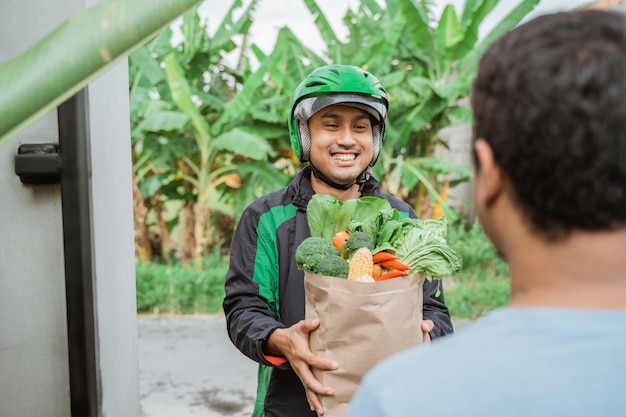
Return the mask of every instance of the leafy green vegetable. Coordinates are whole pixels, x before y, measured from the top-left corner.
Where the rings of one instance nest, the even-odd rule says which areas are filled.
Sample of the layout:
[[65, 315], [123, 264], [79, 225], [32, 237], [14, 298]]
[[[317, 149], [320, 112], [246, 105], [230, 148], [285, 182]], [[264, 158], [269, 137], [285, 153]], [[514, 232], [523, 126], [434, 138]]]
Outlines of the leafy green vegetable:
[[449, 246], [446, 240], [447, 228], [447, 222], [445, 218], [436, 220], [406, 219], [402, 222], [401, 231], [391, 243], [397, 250], [397, 254], [403, 262], [411, 267], [413, 271], [422, 271], [428, 279], [444, 278], [461, 269], [462, 263], [462, 258], [454, 249]]
[[[335, 233], [344, 230], [350, 230], [349, 223], [364, 224], [372, 220], [380, 210], [391, 209], [388, 201], [375, 197], [364, 197], [343, 202], [329, 195], [319, 194], [315, 194], [309, 203], [307, 209], [308, 222], [312, 236], [321, 237], [331, 240]], [[371, 229], [371, 224], [365, 227]]]
[[322, 238], [331, 243], [334, 235], [340, 231], [347, 231], [351, 234], [362, 232], [371, 236], [374, 242], [374, 253], [384, 250], [398, 255], [401, 262], [411, 266], [413, 272], [423, 272], [428, 279], [438, 279], [446, 277], [459, 270], [462, 265], [462, 257], [446, 242], [447, 222], [445, 218], [434, 220], [429, 219], [425, 220], [407, 218], [408, 214], [400, 212], [391, 206], [387, 200], [375, 197], [364, 197], [343, 202], [329, 195], [315, 194], [307, 207], [307, 215], [312, 237]]

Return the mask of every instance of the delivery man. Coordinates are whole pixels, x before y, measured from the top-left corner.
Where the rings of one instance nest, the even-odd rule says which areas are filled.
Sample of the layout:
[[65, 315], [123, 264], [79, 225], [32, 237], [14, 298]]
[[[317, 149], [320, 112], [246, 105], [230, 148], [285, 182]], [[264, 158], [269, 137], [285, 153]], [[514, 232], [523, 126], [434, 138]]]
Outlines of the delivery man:
[[[294, 255], [299, 244], [310, 235], [306, 212], [307, 204], [315, 193], [330, 195], [342, 201], [367, 196], [374, 196], [388, 200], [391, 206], [413, 218], [418, 217], [410, 205], [380, 190], [378, 181], [371, 175], [371, 167], [377, 162], [384, 139], [389, 97], [377, 78], [359, 67], [343, 65], [328, 65], [315, 70], [300, 83], [294, 93], [290, 114], [289, 127], [293, 150], [301, 162], [309, 162], [287, 187], [259, 198], [246, 209], [237, 226], [231, 248], [230, 267], [226, 277], [224, 307], [229, 335], [235, 346], [244, 354], [260, 364], [257, 397], [253, 416], [312, 417], [323, 412], [319, 395], [333, 395], [332, 387], [323, 386], [312, 374], [311, 367], [326, 370], [336, 369], [338, 364], [313, 354], [309, 349], [309, 333], [319, 327], [319, 320], [305, 320], [304, 274], [296, 266]], [[436, 282], [427, 281], [424, 286], [424, 299], [422, 331], [425, 341], [451, 333], [453, 329], [442, 291]]]

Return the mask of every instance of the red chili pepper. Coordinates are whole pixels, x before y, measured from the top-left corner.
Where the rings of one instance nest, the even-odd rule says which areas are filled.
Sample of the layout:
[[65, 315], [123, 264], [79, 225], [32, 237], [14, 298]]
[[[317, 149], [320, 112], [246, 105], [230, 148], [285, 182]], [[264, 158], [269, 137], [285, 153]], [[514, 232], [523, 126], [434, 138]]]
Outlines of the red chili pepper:
[[393, 254], [389, 252], [382, 251], [373, 255], [373, 261], [374, 263], [378, 263], [390, 260], [398, 260], [399, 258], [398, 256]]
[[401, 276], [407, 276], [408, 274], [405, 270], [394, 269], [384, 274], [379, 278], [375, 281], [380, 281], [384, 280]]
[[411, 267], [397, 260], [389, 260], [380, 263], [382, 267], [390, 269], [397, 269], [405, 271], [411, 270]]

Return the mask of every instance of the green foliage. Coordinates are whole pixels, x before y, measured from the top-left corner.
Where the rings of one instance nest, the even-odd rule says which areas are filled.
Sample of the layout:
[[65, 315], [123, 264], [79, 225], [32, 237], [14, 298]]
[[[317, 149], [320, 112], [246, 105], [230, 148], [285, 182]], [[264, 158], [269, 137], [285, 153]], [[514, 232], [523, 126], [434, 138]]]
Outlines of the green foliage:
[[204, 259], [205, 266], [202, 272], [198, 272], [193, 268], [184, 267], [180, 262], [167, 265], [155, 263], [136, 263], [136, 287], [137, 311], [145, 313], [174, 313], [187, 314], [202, 313], [209, 314], [221, 311], [224, 294], [224, 281], [228, 266], [228, 259], [224, 257], [218, 253], [209, 256]]
[[[196, 9], [184, 14], [181, 29], [182, 40], [174, 45], [173, 31], [169, 29], [132, 55], [129, 62], [134, 179], [148, 211], [157, 212], [152, 216], [137, 216], [156, 221], [147, 227], [161, 245], [156, 252], [178, 252], [184, 260], [194, 257], [198, 271], [201, 267], [200, 258], [207, 248], [229, 239], [233, 231], [221, 230], [223, 215], [232, 218], [225, 224], [232, 224], [244, 207], [261, 195], [285, 185], [290, 177], [283, 172], [285, 164], [280, 161], [285, 157], [276, 151], [276, 143], [271, 143], [280, 133], [271, 126], [279, 120], [267, 105], [286, 107], [283, 101], [275, 99], [274, 93], [266, 88], [240, 89], [241, 83], [262, 82], [262, 73], [251, 72], [247, 56], [247, 38], [257, 0], [250, 2], [246, 8], [237, 0], [233, 4], [211, 38], [208, 23], [201, 20]], [[173, 200], [179, 210], [166, 230], [155, 222], [163, 216], [158, 210]], [[173, 244], [165, 245], [162, 240], [175, 235]], [[235, 64], [227, 63], [235, 53], [240, 58]], [[250, 164], [255, 164], [257, 173], [250, 175]], [[139, 241], [148, 242], [149, 238], [145, 237]], [[233, 13], [238, 9], [245, 9], [239, 13]], [[136, 205], [136, 213], [142, 209]]]
[[447, 238], [451, 246], [457, 250], [463, 257], [463, 267], [452, 279], [444, 283], [446, 302], [452, 316], [462, 318], [476, 318], [495, 308], [505, 306], [509, 299], [510, 283], [508, 265], [499, 255], [477, 222], [468, 227], [463, 221], [459, 221], [449, 226]]
[[[327, 48], [321, 55], [310, 50], [286, 27], [280, 28], [273, 49], [267, 55], [248, 38], [258, 0], [250, 1], [245, 8], [241, 0], [235, 0], [213, 36], [195, 10], [186, 14], [181, 28], [182, 42], [172, 46], [173, 32], [168, 30], [130, 57], [130, 88], [134, 175], [148, 211], [157, 211], [169, 201], [176, 200], [179, 213], [169, 216], [168, 231], [174, 242], [160, 253], [174, 250], [189, 258], [202, 256], [206, 248], [231, 239], [232, 231], [222, 229], [235, 224], [246, 206], [260, 196], [287, 184], [300, 167], [291, 150], [287, 124], [291, 95], [302, 79], [315, 68], [327, 63], [352, 64], [368, 69], [379, 78], [390, 94], [391, 100], [386, 141], [373, 174], [382, 182], [382, 189], [409, 202], [422, 218], [431, 218], [436, 202], [440, 203], [448, 220], [453, 221], [458, 217], [445, 203], [447, 188], [472, 179], [471, 169], [434, 157], [435, 149], [448, 146], [439, 137], [440, 130], [454, 123], [472, 123], [472, 113], [465, 103], [474, 77], [478, 55], [500, 34], [516, 25], [540, 0], [524, 0], [482, 40], [478, 38], [478, 30], [499, 0], [467, 0], [459, 13], [448, 5], [440, 16], [435, 16], [431, 2], [424, 0], [362, 0], [354, 10], [347, 9], [343, 22], [348, 33], [345, 40], [336, 34], [315, 0], [302, 0], [314, 17], [315, 24]], [[164, 235], [162, 220], [157, 232], [154, 223], [148, 226], [153, 236], [143, 238], [142, 242], [157, 241]], [[144, 218], [157, 219], [164, 217], [158, 213]]]

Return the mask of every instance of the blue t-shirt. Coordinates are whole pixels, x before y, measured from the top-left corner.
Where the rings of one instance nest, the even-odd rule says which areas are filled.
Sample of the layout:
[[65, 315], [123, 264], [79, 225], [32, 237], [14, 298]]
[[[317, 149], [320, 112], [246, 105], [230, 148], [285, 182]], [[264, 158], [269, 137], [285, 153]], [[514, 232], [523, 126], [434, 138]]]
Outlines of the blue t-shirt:
[[429, 345], [419, 346], [394, 355], [379, 364], [367, 374], [354, 397], [346, 417], [408, 417], [412, 416], [487, 417], [496, 416], [545, 417], [599, 417], [626, 416], [626, 310], [610, 311], [552, 309], [548, 308], [526, 309], [504, 308], [492, 312], [458, 333], [435, 340]]

